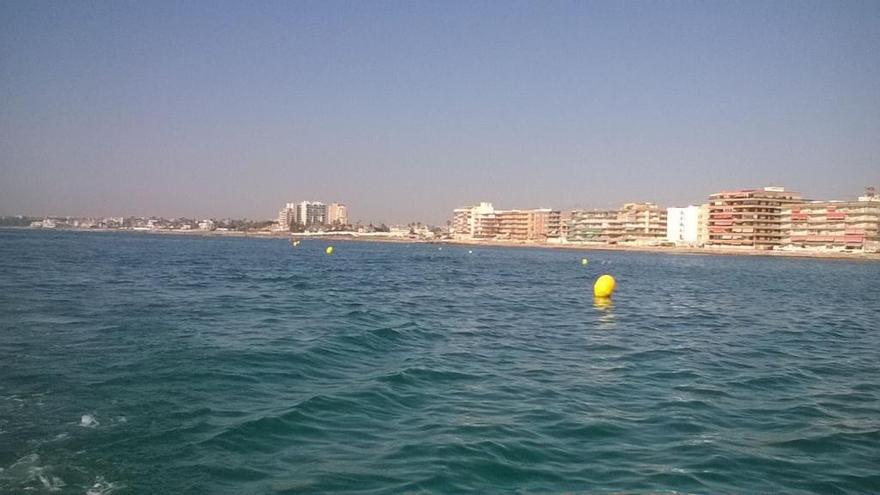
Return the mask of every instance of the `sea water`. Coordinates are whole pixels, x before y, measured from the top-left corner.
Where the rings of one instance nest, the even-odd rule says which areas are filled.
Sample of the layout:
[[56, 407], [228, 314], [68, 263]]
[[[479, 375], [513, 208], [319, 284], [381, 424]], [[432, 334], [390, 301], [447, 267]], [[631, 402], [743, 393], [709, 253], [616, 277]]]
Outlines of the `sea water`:
[[[294, 248], [286, 239], [233, 238], [2, 230], [0, 234], [0, 493], [126, 494], [367, 493], [880, 493], [880, 262], [634, 253], [340, 242], [331, 256], [324, 254], [328, 243], [311, 239]], [[590, 287], [601, 273], [613, 274], [619, 284], [611, 305], [594, 303]]]

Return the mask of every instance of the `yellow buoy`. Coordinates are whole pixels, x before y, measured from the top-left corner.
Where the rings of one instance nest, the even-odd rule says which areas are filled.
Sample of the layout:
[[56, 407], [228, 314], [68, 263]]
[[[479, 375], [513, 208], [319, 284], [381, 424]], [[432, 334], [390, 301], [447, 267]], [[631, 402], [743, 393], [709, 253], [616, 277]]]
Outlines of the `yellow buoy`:
[[332, 255], [334, 251], [334, 247], [333, 246], [329, 246], [325, 249], [325, 253], [328, 255]]
[[610, 298], [614, 291], [616, 286], [616, 280], [610, 275], [604, 274], [597, 279], [594, 285], [594, 296], [598, 298]]
[[589, 263], [588, 262], [587, 258], [582, 258], [581, 260], [581, 264], [585, 266]]

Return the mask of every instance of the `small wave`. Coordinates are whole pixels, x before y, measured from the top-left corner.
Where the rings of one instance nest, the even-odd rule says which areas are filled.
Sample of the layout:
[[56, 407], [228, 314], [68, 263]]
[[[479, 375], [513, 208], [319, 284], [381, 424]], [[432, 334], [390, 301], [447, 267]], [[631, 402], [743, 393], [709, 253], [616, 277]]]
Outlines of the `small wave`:
[[113, 482], [107, 482], [102, 476], [97, 476], [95, 482], [86, 492], [86, 495], [109, 495], [123, 486]]
[[89, 414], [81, 415], [81, 420], [78, 426], [89, 428], [95, 428], [101, 424], [96, 420], [94, 416]]
[[466, 381], [478, 379], [478, 376], [462, 372], [447, 370], [439, 370], [424, 368], [407, 368], [395, 372], [384, 375], [378, 378], [378, 381], [395, 384], [416, 385], [420, 383], [430, 384], [433, 386], [444, 383], [458, 381]]
[[0, 469], [0, 481], [1, 481], [24, 492], [29, 492], [37, 490], [46, 490], [50, 492], [59, 492], [67, 485], [61, 478], [53, 473], [53, 469], [49, 466], [43, 466], [39, 455], [35, 453], [22, 457], [6, 469]]

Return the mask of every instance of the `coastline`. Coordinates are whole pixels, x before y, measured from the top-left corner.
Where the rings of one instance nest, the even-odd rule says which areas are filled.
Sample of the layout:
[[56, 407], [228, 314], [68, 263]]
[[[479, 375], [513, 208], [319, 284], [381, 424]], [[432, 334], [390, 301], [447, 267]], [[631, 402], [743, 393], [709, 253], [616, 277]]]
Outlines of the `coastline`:
[[880, 253], [865, 253], [778, 251], [744, 250], [717, 248], [641, 246], [596, 245], [586, 244], [554, 244], [511, 241], [455, 240], [404, 240], [389, 238], [362, 238], [341, 236], [335, 237], [325, 236], [324, 239], [361, 242], [419, 243], [458, 246], [502, 247], [511, 248], [532, 248], [592, 252], [598, 251], [619, 252], [633, 252], [678, 255], [704, 255], [778, 257], [832, 259], [862, 261], [880, 261]]
[[[186, 231], [152, 230], [86, 229], [61, 228], [49, 230], [66, 232], [121, 233], [152, 235], [173, 235], [230, 238], [245, 238], [286, 239], [299, 237], [305, 240], [319, 240], [353, 242], [366, 242], [415, 244], [433, 244], [437, 245], [518, 248], [532, 248], [592, 252], [597, 251], [649, 253], [679, 255], [706, 255], [804, 258], [880, 262], [880, 253], [853, 253], [829, 251], [777, 251], [716, 248], [651, 246], [631, 246], [588, 244], [555, 244], [508, 240], [414, 239], [391, 236], [338, 234], [298, 235], [294, 233], [225, 231]], [[0, 227], [3, 230], [41, 230], [28, 227]]]

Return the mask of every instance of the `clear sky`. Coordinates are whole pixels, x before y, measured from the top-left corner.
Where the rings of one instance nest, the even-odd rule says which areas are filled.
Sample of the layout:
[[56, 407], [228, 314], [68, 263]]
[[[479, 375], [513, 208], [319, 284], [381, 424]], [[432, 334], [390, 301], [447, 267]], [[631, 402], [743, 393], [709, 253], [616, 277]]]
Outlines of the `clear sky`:
[[458, 206], [488, 199], [500, 207], [610, 207], [625, 201], [648, 200], [671, 206], [698, 202], [717, 190], [780, 184], [818, 199], [855, 197], [869, 184], [880, 185], [880, 1], [641, 2], [303, 1], [74, 1], [0, 0], [0, 214], [144, 215], [272, 218], [285, 200], [346, 201], [353, 220], [442, 222]]

